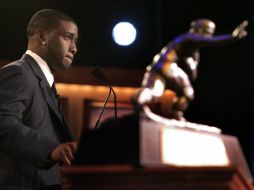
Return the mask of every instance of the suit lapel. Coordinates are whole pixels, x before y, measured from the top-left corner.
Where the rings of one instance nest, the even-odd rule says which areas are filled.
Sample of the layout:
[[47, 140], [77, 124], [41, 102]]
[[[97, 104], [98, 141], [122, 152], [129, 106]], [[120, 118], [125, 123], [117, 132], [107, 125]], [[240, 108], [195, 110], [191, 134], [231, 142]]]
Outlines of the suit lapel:
[[43, 96], [45, 97], [46, 101], [50, 108], [53, 112], [58, 118], [61, 122], [63, 122], [62, 117], [59, 111], [57, 103], [54, 97], [53, 96], [52, 90], [51, 90], [49, 86], [44, 86], [44, 81], [41, 81], [40, 83]]
[[44, 96], [50, 108], [57, 117], [58, 119], [62, 124], [63, 128], [65, 132], [64, 138], [66, 139], [63, 141], [71, 141], [73, 138], [71, 133], [68, 127], [67, 122], [66, 120], [63, 112], [61, 106], [59, 107], [58, 103], [54, 97], [52, 97], [56, 95], [52, 93], [52, 89], [49, 87], [48, 82], [46, 88], [44, 82], [45, 81], [41, 81], [41, 89]]
[[65, 119], [63, 119], [61, 114], [59, 110], [56, 102], [51, 89], [48, 83], [46, 78], [38, 65], [32, 57], [26, 54], [20, 59], [28, 63], [37, 77], [39, 78], [40, 82], [40, 87], [43, 95], [49, 107], [63, 125], [67, 126], [66, 122], [65, 124]]

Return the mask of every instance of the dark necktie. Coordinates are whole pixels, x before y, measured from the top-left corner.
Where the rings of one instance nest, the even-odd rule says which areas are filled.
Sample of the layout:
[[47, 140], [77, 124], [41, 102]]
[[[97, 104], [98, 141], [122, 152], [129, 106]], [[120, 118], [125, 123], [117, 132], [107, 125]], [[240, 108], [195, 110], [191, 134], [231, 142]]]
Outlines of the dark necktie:
[[[57, 108], [60, 114], [62, 122], [63, 122], [66, 129], [68, 128], [65, 118], [64, 113], [61, 106], [60, 99], [60, 98], [57, 92], [55, 85], [55, 84], [54, 82], [51, 88], [54, 100], [57, 106]], [[62, 134], [61, 137], [63, 142], [71, 141], [69, 140], [72, 139], [72, 137], [70, 135], [68, 130], [66, 131], [67, 130], [63, 131], [62, 130]]]
[[53, 83], [51, 89], [52, 90], [54, 95], [57, 96], [58, 96], [57, 91], [55, 85], [55, 83]]
[[61, 111], [60, 100], [60, 99], [56, 89], [55, 83], [54, 82], [51, 88], [52, 92], [53, 92], [53, 96], [54, 100], [56, 103], [58, 109], [61, 114], [62, 109]]

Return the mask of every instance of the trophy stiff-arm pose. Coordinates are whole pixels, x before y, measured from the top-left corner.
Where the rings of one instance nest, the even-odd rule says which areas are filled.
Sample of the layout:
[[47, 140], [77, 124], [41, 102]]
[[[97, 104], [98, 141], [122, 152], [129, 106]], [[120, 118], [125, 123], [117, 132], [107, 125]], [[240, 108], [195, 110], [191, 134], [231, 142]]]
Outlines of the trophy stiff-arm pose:
[[136, 93], [134, 99], [138, 106], [142, 109], [149, 115], [149, 112], [155, 116], [159, 116], [152, 112], [148, 105], [156, 103], [163, 94], [166, 89], [172, 90], [176, 95], [173, 101], [173, 108], [172, 119], [181, 120], [185, 120], [184, 116], [184, 112], [188, 106], [190, 101], [193, 100], [194, 96], [193, 83], [197, 76], [197, 72], [199, 61], [199, 52], [200, 48], [208, 46], [215, 46], [239, 40], [243, 38], [247, 35], [246, 28], [249, 22], [243, 21], [231, 34], [219, 35], [213, 36], [216, 27], [214, 22], [208, 19], [197, 19], [192, 22], [189, 31], [177, 37], [167, 44], [167, 46], [162, 49], [160, 53], [156, 54], [151, 64], [146, 67], [141, 89]]

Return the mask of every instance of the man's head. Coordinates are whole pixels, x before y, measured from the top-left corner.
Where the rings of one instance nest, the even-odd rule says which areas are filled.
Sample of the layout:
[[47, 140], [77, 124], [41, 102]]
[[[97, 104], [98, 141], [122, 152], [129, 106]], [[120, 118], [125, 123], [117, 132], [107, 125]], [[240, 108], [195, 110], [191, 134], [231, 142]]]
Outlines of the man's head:
[[199, 34], [205, 36], [213, 36], [216, 27], [214, 22], [208, 19], [198, 19], [193, 21], [192, 20], [191, 25], [190, 32], [192, 33]]
[[28, 48], [37, 54], [43, 59], [45, 60], [53, 72], [58, 70], [62, 70], [69, 67], [71, 65], [73, 58], [77, 51], [76, 45], [78, 36], [78, 29], [73, 19], [64, 13], [56, 10], [50, 9], [44, 9], [35, 13], [32, 17], [29, 23], [27, 28], [28, 40]]

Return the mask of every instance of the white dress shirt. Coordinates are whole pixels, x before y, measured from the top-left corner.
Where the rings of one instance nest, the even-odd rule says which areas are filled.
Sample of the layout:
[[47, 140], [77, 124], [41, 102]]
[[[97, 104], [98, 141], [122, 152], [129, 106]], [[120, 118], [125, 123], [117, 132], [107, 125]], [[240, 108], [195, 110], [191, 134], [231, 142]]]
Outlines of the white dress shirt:
[[30, 50], [27, 50], [26, 53], [27, 54], [31, 56], [38, 64], [45, 76], [50, 86], [51, 88], [54, 82], [54, 77], [47, 63], [38, 55]]

